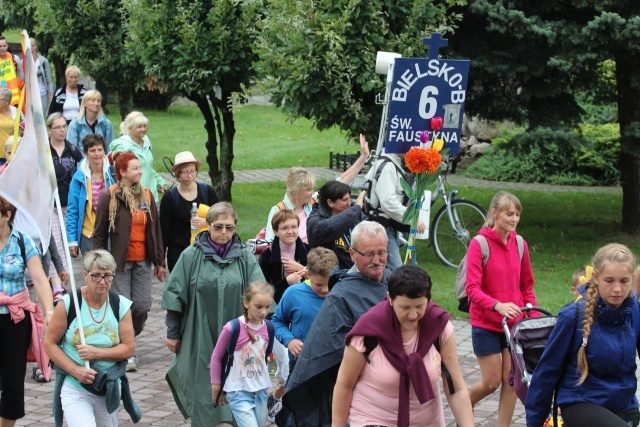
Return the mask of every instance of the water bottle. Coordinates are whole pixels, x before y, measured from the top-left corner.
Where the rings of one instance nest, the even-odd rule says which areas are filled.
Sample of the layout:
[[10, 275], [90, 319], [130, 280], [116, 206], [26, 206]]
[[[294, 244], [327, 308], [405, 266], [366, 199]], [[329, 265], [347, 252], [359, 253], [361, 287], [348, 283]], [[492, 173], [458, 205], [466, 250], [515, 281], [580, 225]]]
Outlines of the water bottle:
[[[191, 214], [190, 213], [191, 219], [197, 217], [198, 211], [198, 206], [196, 202], [195, 201], [192, 205]], [[199, 228], [193, 225], [193, 223], [191, 223], [191, 230], [193, 231], [197, 231]]]

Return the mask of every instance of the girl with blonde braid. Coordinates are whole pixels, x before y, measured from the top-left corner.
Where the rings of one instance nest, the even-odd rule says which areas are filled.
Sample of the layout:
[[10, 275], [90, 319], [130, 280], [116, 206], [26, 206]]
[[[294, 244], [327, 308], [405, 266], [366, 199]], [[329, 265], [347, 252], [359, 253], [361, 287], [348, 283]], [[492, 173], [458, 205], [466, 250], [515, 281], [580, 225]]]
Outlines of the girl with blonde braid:
[[581, 427], [600, 426], [615, 427], [638, 426], [640, 419], [637, 400], [636, 357], [640, 349], [638, 338], [640, 334], [640, 310], [634, 288], [635, 257], [626, 246], [619, 244], [610, 244], [600, 249], [593, 258], [593, 273], [585, 296], [561, 309], [558, 319], [541, 359], [535, 370], [526, 401], [527, 427], [542, 427], [551, 406], [554, 389], [558, 386], [557, 402], [566, 427]]
[[211, 357], [210, 370], [213, 403], [217, 405], [223, 405], [228, 402], [238, 427], [265, 427], [267, 419], [267, 390], [272, 386], [266, 363], [266, 350], [268, 346], [269, 337], [266, 317], [272, 304], [274, 292], [273, 287], [265, 281], [257, 281], [249, 284], [243, 298], [243, 315], [239, 317], [240, 329], [233, 357], [234, 362], [224, 384], [223, 392], [220, 393], [221, 383], [222, 359], [225, 353], [231, 332], [231, 322], [227, 322], [223, 328]]

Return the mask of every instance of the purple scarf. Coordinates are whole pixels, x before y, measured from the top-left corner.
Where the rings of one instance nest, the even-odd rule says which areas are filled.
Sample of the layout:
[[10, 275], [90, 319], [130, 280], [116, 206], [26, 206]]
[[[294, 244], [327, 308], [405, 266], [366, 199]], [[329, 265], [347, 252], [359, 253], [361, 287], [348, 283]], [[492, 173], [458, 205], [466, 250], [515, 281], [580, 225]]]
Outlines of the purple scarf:
[[213, 241], [209, 236], [207, 236], [208, 242], [212, 249], [216, 250], [215, 251], [221, 259], [225, 259], [228, 253], [230, 248], [233, 241], [233, 239], [230, 240], [227, 244], [223, 245], [218, 244]]
[[421, 405], [435, 397], [423, 359], [429, 350], [442, 333], [449, 319], [449, 313], [442, 309], [433, 302], [429, 302], [424, 316], [419, 322], [417, 351], [409, 355], [405, 354], [403, 343], [400, 323], [389, 301], [385, 298], [382, 302], [373, 307], [358, 320], [344, 341], [348, 344], [352, 336], [366, 336], [376, 338], [383, 353], [389, 362], [400, 373], [398, 413], [397, 423], [398, 427], [407, 427], [409, 423], [409, 380], [412, 384]]

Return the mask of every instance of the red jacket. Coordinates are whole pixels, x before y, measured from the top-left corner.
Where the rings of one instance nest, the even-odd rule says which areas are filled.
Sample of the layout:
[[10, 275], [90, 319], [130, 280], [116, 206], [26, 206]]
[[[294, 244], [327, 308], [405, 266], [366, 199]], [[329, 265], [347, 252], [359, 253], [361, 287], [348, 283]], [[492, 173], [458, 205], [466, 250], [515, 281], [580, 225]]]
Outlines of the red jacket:
[[[521, 307], [528, 303], [536, 306], [536, 300], [533, 290], [534, 282], [529, 255], [528, 244], [524, 241], [524, 254], [521, 262], [519, 255], [516, 240], [516, 232], [511, 233], [505, 246], [497, 232], [489, 228], [482, 228], [478, 234], [485, 236], [488, 242], [490, 253], [489, 260], [483, 269], [480, 244], [473, 238], [468, 249], [466, 271], [466, 289], [470, 304], [469, 312], [472, 326], [496, 332], [503, 332], [501, 322], [503, 317], [492, 309], [496, 302], [506, 303], [511, 302]], [[511, 327], [521, 317], [508, 322]]]

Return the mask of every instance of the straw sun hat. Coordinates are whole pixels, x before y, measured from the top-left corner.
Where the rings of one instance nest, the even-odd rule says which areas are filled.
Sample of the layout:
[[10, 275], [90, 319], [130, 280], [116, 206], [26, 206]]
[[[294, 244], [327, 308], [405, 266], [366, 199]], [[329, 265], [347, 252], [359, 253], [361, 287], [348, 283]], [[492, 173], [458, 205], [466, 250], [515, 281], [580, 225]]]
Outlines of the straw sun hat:
[[188, 163], [195, 163], [199, 169], [203, 163], [196, 160], [193, 154], [189, 151], [184, 151], [176, 154], [174, 164], [171, 169], [172, 173], [176, 174], [175, 173], [177, 168], [181, 165]]

